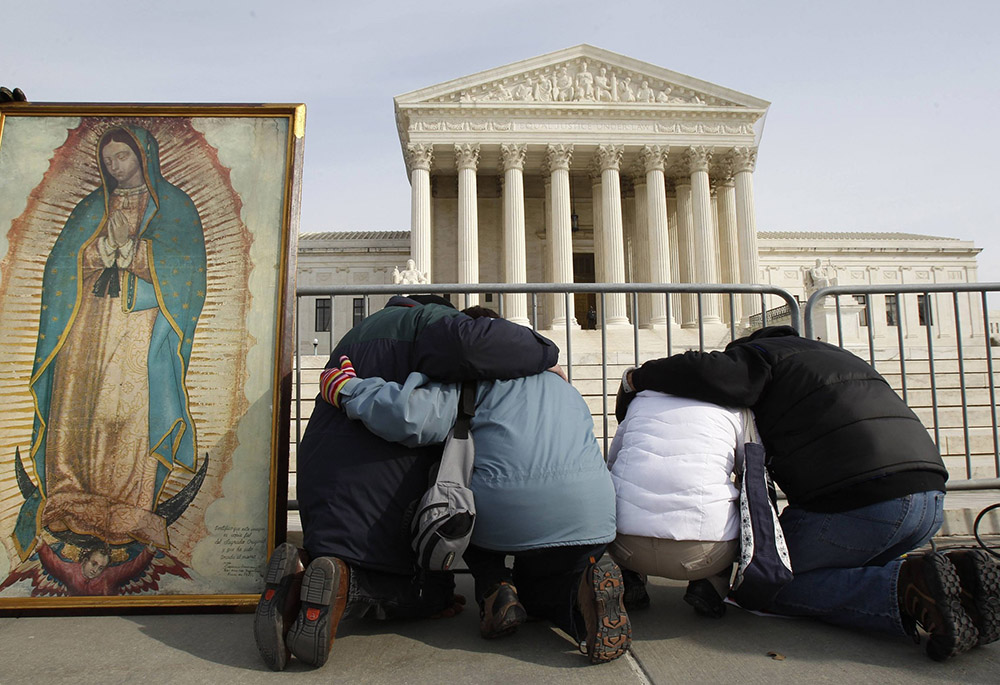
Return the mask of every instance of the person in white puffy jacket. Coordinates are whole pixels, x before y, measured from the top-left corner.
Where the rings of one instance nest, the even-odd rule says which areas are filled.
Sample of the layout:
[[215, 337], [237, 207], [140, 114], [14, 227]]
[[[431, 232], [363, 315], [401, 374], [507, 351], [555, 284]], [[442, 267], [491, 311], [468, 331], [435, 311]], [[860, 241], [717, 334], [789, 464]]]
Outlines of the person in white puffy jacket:
[[608, 551], [622, 568], [626, 584], [626, 607], [642, 608], [650, 604], [642, 576], [651, 575], [690, 581], [684, 598], [699, 614], [721, 618], [724, 612], [723, 598], [728, 594], [733, 563], [737, 560], [739, 548], [739, 492], [732, 477], [743, 458], [745, 411], [653, 391], [642, 391], [635, 397], [617, 431], [609, 451], [608, 462], [616, 492], [617, 536]]

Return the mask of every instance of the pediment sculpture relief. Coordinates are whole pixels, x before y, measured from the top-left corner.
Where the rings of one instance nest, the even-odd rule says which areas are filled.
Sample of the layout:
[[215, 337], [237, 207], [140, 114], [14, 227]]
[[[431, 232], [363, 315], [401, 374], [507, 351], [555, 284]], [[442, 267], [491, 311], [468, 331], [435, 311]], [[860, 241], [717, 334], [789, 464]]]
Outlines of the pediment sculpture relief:
[[479, 102], [555, 102], [720, 105], [734, 104], [641, 74], [581, 59], [548, 67], [474, 87], [438, 99], [438, 101]]

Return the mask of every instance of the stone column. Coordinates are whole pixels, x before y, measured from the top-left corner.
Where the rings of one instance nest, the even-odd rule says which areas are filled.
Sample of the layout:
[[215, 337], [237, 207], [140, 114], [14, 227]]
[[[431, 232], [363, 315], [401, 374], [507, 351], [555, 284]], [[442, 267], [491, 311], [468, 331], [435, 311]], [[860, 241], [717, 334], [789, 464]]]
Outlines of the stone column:
[[[526, 280], [525, 225], [523, 175], [523, 169], [527, 146], [523, 144], [502, 144], [500, 153], [502, 167], [504, 171], [503, 201], [504, 263], [504, 282], [510, 284], [523, 284]], [[526, 294], [503, 294], [505, 318], [520, 325], [528, 325]]]
[[[682, 176], [676, 179], [678, 244], [679, 259], [678, 263], [679, 281], [683, 283], [692, 283], [695, 279], [695, 256], [692, 223], [692, 189], [690, 177]], [[680, 299], [681, 309], [681, 324], [683, 328], [697, 327], [697, 307], [695, 295], [682, 295]]]
[[[602, 172], [602, 218], [604, 234], [605, 262], [608, 283], [624, 283], [624, 250], [619, 169], [624, 150], [623, 146], [601, 145], [595, 153]], [[626, 312], [626, 295], [622, 293], [606, 295], [605, 323], [609, 327], [625, 326], [629, 323]]]
[[[759, 255], [758, 251], [753, 188], [753, 173], [758, 149], [749, 147], [737, 147], [730, 152], [735, 178], [735, 199], [741, 284], [757, 284], [759, 277]], [[743, 299], [743, 325], [748, 325], [750, 316], [760, 312], [760, 297], [748, 293]]]
[[[668, 230], [667, 203], [664, 173], [665, 159], [665, 151], [659, 146], [645, 146], [640, 154], [640, 160], [646, 175], [647, 214], [649, 283], [671, 283], [671, 259]], [[650, 316], [650, 324], [655, 327], [667, 325], [665, 297], [659, 294], [652, 297]]]
[[[543, 160], [541, 171], [543, 177], [544, 195], [544, 209], [545, 253], [543, 261], [543, 267], [544, 273], [543, 282], [554, 282], [554, 265], [555, 261], [554, 238], [552, 224], [552, 188], [551, 175], [548, 165], [547, 160]], [[548, 327], [551, 327], [553, 315], [552, 296], [542, 296], [545, 310], [545, 316]], [[544, 327], [540, 322], [539, 327]]]
[[[478, 244], [478, 208], [476, 170], [478, 166], [480, 148], [478, 144], [455, 144], [455, 150], [458, 173], [458, 233], [457, 238], [458, 256], [457, 283], [479, 283]], [[479, 304], [479, 295], [474, 293], [469, 295], [466, 305], [471, 306]]]
[[[573, 283], [573, 273], [571, 221], [571, 205], [569, 171], [573, 149], [573, 145], [548, 145], [546, 160], [551, 173], [552, 213], [552, 223], [554, 262], [552, 280], [556, 283]], [[566, 326], [577, 327], [577, 323], [571, 311], [567, 313], [564, 294], [554, 295], [553, 328]]]
[[[712, 157], [712, 148], [705, 146], [692, 146], [686, 151], [685, 156], [691, 176], [692, 196], [692, 232], [694, 240], [694, 253], [695, 281], [701, 283], [714, 283], [717, 270], [717, 253], [716, 234], [712, 219], [708, 168]], [[721, 324], [719, 301], [718, 295], [702, 295], [702, 319], [705, 324]]]
[[407, 147], [407, 161], [411, 171], [411, 257], [415, 263], [415, 268], [427, 275], [429, 282], [433, 282], [432, 265], [432, 232], [430, 171], [433, 154], [431, 145], [409, 143]]
[[[633, 235], [631, 255], [634, 262], [632, 282], [647, 284], [651, 282], [651, 250], [649, 224], [648, 216], [649, 204], [646, 177], [643, 169], [643, 173], [636, 174], [633, 180], [634, 192], [635, 220], [635, 229]], [[638, 298], [638, 315], [637, 320], [640, 327], [650, 328], [652, 296], [648, 293], [639, 293]]]
[[[721, 280], [725, 283], [741, 283], [736, 214], [735, 185], [730, 169], [726, 168], [728, 173], [718, 181], [718, 221], [721, 273]], [[742, 310], [742, 297], [735, 297], [734, 302], [736, 311], [732, 315], [738, 325], [743, 321]], [[726, 303], [728, 307], [728, 297]]]
[[[596, 163], [590, 167], [589, 176], [591, 181], [592, 201], [593, 235], [595, 266], [595, 283], [607, 283], [607, 273], [605, 265], [605, 257], [606, 253], [604, 243], [603, 216], [601, 188], [601, 172]], [[596, 308], [600, 308], [599, 300]]]

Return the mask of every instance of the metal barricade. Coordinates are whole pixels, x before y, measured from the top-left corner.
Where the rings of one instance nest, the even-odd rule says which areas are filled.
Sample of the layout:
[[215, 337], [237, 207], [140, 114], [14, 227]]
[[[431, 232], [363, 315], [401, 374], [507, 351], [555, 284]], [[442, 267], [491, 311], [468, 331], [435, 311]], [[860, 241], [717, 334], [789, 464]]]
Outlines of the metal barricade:
[[804, 308], [804, 336], [820, 337], [858, 354], [883, 374], [926, 425], [943, 456], [950, 475], [948, 490], [992, 489], [1000, 487], [1000, 437], [997, 420], [997, 403], [988, 293], [1000, 291], [1000, 283], [931, 285], [833, 286], [813, 292]]

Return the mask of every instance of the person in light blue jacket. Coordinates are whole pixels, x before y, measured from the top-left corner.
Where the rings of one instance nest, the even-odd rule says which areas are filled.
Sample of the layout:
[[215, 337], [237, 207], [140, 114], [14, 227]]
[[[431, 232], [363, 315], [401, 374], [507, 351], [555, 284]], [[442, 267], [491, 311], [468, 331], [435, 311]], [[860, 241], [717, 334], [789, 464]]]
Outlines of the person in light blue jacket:
[[[615, 494], [608, 470], [594, 435], [592, 418], [584, 400], [572, 386], [555, 373], [546, 372], [525, 378], [477, 383], [474, 415], [470, 421], [476, 456], [470, 487], [476, 500], [476, 522], [465, 560], [474, 577], [481, 611], [481, 633], [486, 639], [509, 634], [530, 615], [549, 619], [585, 647], [593, 663], [609, 661], [623, 654], [630, 643], [631, 627], [623, 605], [620, 569], [609, 559], [599, 561], [615, 535]], [[412, 446], [443, 442], [457, 417], [461, 385], [432, 382], [423, 374], [411, 373], [403, 384], [372, 378], [351, 378], [350, 361], [342, 358], [343, 376], [329, 384], [329, 400], [381, 438]], [[505, 556], [514, 555], [513, 570], [505, 567]]]

